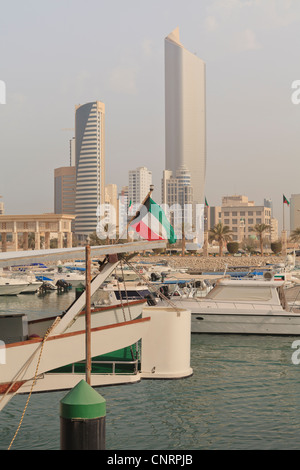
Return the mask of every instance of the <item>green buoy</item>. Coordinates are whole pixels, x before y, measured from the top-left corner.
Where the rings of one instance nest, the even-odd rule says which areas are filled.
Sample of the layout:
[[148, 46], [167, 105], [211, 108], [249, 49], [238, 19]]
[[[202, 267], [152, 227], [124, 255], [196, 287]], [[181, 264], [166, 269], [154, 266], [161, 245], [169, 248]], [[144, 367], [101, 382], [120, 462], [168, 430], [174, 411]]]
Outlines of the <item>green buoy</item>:
[[105, 430], [106, 402], [104, 398], [100, 395], [85, 381], [81, 380], [60, 402], [61, 444], [61, 450], [105, 450]]

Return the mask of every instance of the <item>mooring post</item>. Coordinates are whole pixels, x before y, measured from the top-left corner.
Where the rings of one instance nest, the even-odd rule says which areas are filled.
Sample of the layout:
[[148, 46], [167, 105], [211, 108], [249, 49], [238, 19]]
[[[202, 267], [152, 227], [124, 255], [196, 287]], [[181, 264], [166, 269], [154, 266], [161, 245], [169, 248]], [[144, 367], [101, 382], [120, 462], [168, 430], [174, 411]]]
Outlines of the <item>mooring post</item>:
[[60, 402], [60, 450], [105, 450], [105, 430], [106, 402], [104, 398], [85, 381], [81, 380]]

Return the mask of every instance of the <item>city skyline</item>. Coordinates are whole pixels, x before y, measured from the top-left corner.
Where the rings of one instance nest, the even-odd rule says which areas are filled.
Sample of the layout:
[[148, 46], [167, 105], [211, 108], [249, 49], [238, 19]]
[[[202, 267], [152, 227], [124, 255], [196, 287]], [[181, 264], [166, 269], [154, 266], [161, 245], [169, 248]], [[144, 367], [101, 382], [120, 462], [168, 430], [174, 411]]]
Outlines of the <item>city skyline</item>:
[[[164, 131], [164, 38], [178, 26], [183, 44], [206, 63], [207, 84], [207, 162], [205, 195], [211, 205], [216, 205], [225, 194], [247, 194], [249, 198], [259, 202], [269, 197], [273, 201], [275, 217], [282, 221], [282, 195], [298, 194], [298, 166], [300, 107], [292, 103], [292, 83], [300, 77], [300, 72], [293, 46], [299, 37], [300, 5], [290, 1], [230, 0], [191, 1], [188, 8], [177, 0], [147, 4], [132, 0], [125, 5], [120, 1], [112, 6], [91, 0], [88, 7], [82, 1], [64, 2], [39, 2], [32, 0], [27, 4], [17, 1], [14, 5], [6, 4], [2, 15], [5, 27], [1, 29], [2, 63], [0, 78], [6, 84], [6, 104], [0, 104], [0, 150], [2, 165], [0, 183], [6, 214], [53, 212], [53, 169], [67, 165], [69, 154], [69, 142], [74, 134], [73, 110], [76, 104], [99, 100], [106, 104], [106, 184], [117, 183], [119, 190], [125, 184], [124, 175], [129, 169], [144, 165], [152, 172], [156, 199], [160, 199], [160, 182], [165, 160]], [[101, 29], [97, 28], [99, 16], [103, 19]]]

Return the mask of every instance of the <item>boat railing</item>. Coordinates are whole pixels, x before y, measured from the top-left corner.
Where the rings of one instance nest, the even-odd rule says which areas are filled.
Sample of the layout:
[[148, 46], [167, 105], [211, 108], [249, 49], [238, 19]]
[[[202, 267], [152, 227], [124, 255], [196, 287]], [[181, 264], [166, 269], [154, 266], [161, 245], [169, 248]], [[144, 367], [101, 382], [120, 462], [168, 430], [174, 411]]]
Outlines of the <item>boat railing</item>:
[[[92, 374], [99, 375], [103, 374], [118, 375], [128, 375], [137, 374], [138, 370], [139, 361], [138, 359], [132, 360], [104, 360], [92, 359], [91, 366]], [[51, 373], [59, 373], [64, 372], [69, 374], [76, 374], [81, 373], [85, 366], [85, 361], [78, 361], [80, 362], [73, 363], [68, 366], [67, 365], [68, 371], [66, 372], [65, 367], [64, 367], [51, 371]], [[101, 366], [111, 366], [111, 371], [101, 370], [100, 369]], [[129, 366], [132, 368], [128, 371]], [[119, 365], [119, 371], [117, 369]]]

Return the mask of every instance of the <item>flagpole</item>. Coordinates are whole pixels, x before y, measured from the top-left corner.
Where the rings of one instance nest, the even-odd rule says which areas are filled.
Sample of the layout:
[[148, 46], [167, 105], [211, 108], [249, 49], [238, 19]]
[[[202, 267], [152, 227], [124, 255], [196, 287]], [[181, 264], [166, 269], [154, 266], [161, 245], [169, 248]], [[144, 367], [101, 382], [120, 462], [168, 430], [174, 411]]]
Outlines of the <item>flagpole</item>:
[[284, 206], [285, 204], [283, 199], [283, 232], [285, 229], [285, 225], [284, 210]]
[[[140, 210], [136, 211], [135, 215], [131, 217], [131, 218], [127, 224], [126, 227], [122, 233], [122, 234], [118, 239], [116, 243], [118, 243], [120, 239], [122, 239], [124, 234], [127, 233], [128, 229], [128, 228], [133, 220], [135, 219], [139, 211]], [[140, 209], [141, 208], [149, 197], [151, 197], [151, 195], [154, 189], [154, 185], [150, 185], [150, 189], [149, 192], [140, 205]]]

